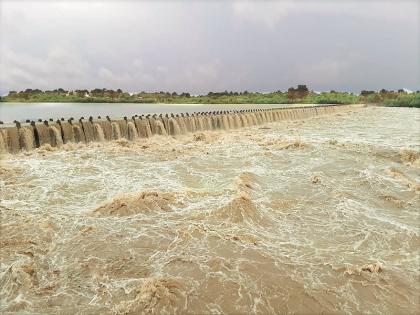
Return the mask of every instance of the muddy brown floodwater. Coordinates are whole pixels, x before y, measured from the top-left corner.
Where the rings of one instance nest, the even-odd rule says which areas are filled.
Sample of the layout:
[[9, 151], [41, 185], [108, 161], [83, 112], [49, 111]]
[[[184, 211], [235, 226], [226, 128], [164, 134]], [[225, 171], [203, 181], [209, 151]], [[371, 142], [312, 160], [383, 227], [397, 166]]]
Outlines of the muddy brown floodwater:
[[50, 147], [2, 157], [0, 173], [1, 196], [0, 283], [0, 312], [26, 314], [182, 314], [225, 313], [229, 314], [326, 313], [349, 314], [365, 313], [384, 314], [413, 314], [419, 312], [419, 272], [420, 114], [418, 109], [379, 108], [368, 107], [302, 121], [279, 122], [227, 132], [203, 132], [174, 137], [156, 136], [131, 142], [123, 140], [85, 145], [67, 144], [58, 150]]

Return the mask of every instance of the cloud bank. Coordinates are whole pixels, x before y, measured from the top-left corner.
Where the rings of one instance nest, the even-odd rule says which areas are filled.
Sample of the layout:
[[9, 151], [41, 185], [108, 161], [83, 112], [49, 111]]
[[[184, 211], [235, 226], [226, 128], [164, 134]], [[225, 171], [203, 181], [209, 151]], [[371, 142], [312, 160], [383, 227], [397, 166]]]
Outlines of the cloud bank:
[[248, 90], [259, 91], [282, 90], [302, 82], [317, 90], [346, 90], [407, 88], [415, 91], [420, 85], [419, 54], [419, 5], [417, 1], [236, 1], [138, 1], [22, 1], [0, 0], [0, 93], [28, 88], [52, 89], [61, 87], [67, 89], [104, 87], [132, 91], [189, 91], [196, 94], [222, 90]]

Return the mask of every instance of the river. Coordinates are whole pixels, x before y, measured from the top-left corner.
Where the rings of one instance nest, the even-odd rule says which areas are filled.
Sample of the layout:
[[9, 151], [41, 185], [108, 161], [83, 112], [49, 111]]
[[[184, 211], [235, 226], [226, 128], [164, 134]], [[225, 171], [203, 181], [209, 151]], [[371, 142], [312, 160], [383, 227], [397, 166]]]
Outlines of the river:
[[368, 107], [305, 120], [275, 122], [238, 130], [202, 132], [174, 137], [156, 136], [131, 142], [121, 140], [99, 143], [65, 145], [59, 149], [48, 147], [3, 157], [0, 175], [1, 201], [0, 312], [42, 314], [72, 313], [85, 314], [191, 313], [264, 314], [292, 313], [379, 314], [417, 314], [419, 309], [419, 272], [420, 113], [418, 109]]
[[124, 116], [130, 117], [134, 115], [148, 114], [185, 113], [236, 110], [261, 108], [261, 109], [302, 106], [297, 104], [201, 104], [158, 104], [124, 103], [24, 103], [0, 102], [0, 120], [6, 123], [16, 120], [24, 123], [26, 120], [51, 119], [55, 120], [63, 118], [68, 119], [72, 117], [78, 119], [82, 116], [86, 118], [91, 116], [96, 118], [98, 116], [104, 117], [108, 115], [113, 118], [120, 118]]

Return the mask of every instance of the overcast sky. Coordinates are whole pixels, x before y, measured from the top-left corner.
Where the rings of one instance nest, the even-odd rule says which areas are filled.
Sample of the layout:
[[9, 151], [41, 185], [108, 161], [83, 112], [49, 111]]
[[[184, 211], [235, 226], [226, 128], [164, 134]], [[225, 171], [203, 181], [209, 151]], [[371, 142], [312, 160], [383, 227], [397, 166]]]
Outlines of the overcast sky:
[[340, 1], [247, 1], [243, 0], [231, 1], [120, 1], [114, 0], [90, 1], [0, 0], [0, 93], [28, 88], [53, 89], [61, 87], [67, 89], [103, 87], [131, 91], [188, 91], [196, 94], [210, 91], [233, 90], [265, 91], [282, 90], [300, 83], [306, 84], [313, 90], [336, 90], [359, 91], [363, 89], [420, 89], [420, 16], [420, 1]]

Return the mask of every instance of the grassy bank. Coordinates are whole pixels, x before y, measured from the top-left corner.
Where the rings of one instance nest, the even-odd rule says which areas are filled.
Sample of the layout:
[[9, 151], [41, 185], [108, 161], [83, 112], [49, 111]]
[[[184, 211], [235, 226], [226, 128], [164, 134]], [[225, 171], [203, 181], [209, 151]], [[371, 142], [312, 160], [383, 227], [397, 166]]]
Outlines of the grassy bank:
[[247, 92], [211, 92], [205, 95], [201, 95], [193, 96], [188, 93], [181, 93], [157, 92], [151, 93], [143, 92], [130, 94], [121, 90], [115, 90], [97, 89], [89, 91], [85, 90], [67, 91], [60, 89], [52, 91], [45, 91], [28, 89], [24, 91], [16, 92], [12, 91], [6, 96], [1, 98], [1, 102], [31, 102], [35, 103], [42, 102], [90, 103], [156, 103], [179, 104], [293, 104], [297, 103], [308, 104], [339, 104], [372, 103], [389, 106], [410, 107], [415, 107], [420, 108], [420, 92], [413, 93], [409, 94], [401, 90], [397, 92], [382, 90], [378, 92], [370, 91], [362, 91], [360, 95], [344, 92], [337, 92], [333, 91], [320, 93], [311, 92], [305, 85], [301, 85], [296, 88], [291, 88], [284, 92], [278, 91], [269, 93]]
[[401, 95], [394, 99], [387, 99], [384, 101], [384, 105], [395, 107], [413, 107], [420, 108], [420, 93], [414, 93], [416, 94], [405, 95]]

